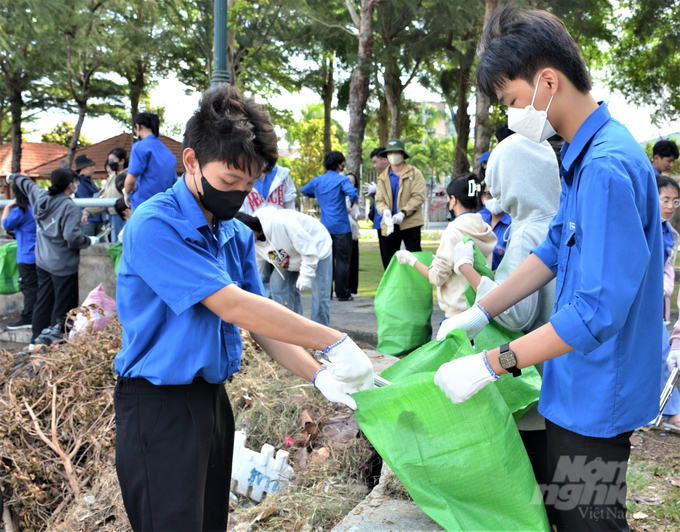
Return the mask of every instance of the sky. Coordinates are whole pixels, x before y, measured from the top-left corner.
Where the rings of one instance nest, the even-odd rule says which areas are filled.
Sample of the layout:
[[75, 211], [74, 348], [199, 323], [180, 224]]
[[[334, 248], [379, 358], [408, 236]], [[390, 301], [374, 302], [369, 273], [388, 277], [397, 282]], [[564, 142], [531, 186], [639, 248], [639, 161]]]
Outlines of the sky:
[[[595, 80], [592, 94], [598, 100], [605, 100], [612, 115], [626, 126], [638, 142], [642, 142], [675, 133], [680, 131], [680, 120], [656, 127], [651, 123], [650, 116], [654, 109], [649, 106], [635, 106], [627, 103], [621, 95], [609, 92], [601, 81]], [[177, 124], [185, 124], [197, 106], [201, 94], [194, 92], [186, 94], [187, 87], [172, 76], [158, 82], [151, 91], [150, 98], [152, 106], [166, 106], [166, 119]], [[98, 142], [122, 133], [122, 127], [110, 117], [86, 117], [82, 131], [83, 136], [91, 142]], [[32, 142], [40, 142], [41, 134], [52, 130], [56, 125], [65, 120], [75, 124], [78, 115], [52, 110], [39, 115], [36, 122], [27, 126], [35, 131], [27, 134], [26, 139]], [[288, 93], [272, 99], [271, 103], [277, 108], [291, 110], [296, 118], [301, 117], [301, 108], [309, 104], [322, 102], [320, 97], [310, 90], [305, 89], [299, 93], [292, 95]], [[441, 101], [439, 96], [416, 84], [412, 84], [405, 90], [405, 98], [419, 102]], [[349, 114], [342, 111], [333, 111], [333, 117], [347, 130], [349, 126]], [[286, 142], [282, 140], [279, 148], [286, 148]], [[475, 109], [472, 101], [470, 109]], [[279, 135], [283, 135], [283, 131], [278, 131]]]

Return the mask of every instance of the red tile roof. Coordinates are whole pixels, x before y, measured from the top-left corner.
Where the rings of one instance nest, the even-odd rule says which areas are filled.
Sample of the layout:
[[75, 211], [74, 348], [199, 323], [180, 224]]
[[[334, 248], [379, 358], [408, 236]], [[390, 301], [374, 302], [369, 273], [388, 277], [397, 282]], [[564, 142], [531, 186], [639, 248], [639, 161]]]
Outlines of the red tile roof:
[[[31, 169], [63, 156], [68, 152], [67, 148], [55, 143], [42, 143], [22, 142], [21, 169], [21, 173], [28, 174]], [[0, 176], [5, 176], [11, 173], [12, 161], [12, 145], [10, 143], [0, 145]]]
[[[128, 133], [124, 133], [119, 135], [89, 146], [80, 149], [76, 151], [72, 161], [79, 155], [84, 154], [88, 155], [95, 163], [97, 180], [99, 178], [98, 173], [101, 177], [105, 177], [104, 165], [107, 159], [109, 152], [115, 147], [120, 147], [126, 150], [129, 157], [132, 144], [132, 135]], [[44, 177], [48, 176], [53, 170], [59, 168], [65, 158], [65, 154], [29, 169], [31, 175], [35, 174]], [[159, 138], [164, 145], [167, 146], [177, 159], [177, 174], [180, 175], [185, 171], [182, 162], [182, 144], [168, 137], [161, 135]]]

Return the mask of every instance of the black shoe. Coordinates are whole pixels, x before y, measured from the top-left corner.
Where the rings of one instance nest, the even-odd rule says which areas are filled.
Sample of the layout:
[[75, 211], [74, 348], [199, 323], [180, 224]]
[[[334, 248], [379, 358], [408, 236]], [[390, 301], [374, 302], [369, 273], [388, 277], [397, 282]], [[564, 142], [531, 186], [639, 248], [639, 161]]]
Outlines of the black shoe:
[[352, 295], [348, 296], [350, 297], [344, 298], [340, 298], [337, 300], [343, 302], [348, 301], [353, 301], [354, 299]]
[[19, 320], [13, 323], [8, 325], [7, 328], [8, 330], [29, 329], [32, 327], [32, 324], [21, 319], [19, 319]]

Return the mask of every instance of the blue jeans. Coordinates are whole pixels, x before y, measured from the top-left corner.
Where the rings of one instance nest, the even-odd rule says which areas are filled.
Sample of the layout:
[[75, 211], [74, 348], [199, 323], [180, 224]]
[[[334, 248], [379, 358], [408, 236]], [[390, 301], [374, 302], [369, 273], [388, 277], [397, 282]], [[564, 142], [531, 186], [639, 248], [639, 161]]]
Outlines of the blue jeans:
[[[662, 392], [670, 376], [670, 373], [667, 366], [666, 361], [671, 349], [669, 342], [669, 335], [665, 326], [663, 326], [663, 337], [662, 362], [661, 371], [662, 375], [661, 388]], [[672, 393], [670, 398], [664, 410], [663, 415], [669, 417], [680, 413], [680, 393], [677, 386], [676, 386]]]
[[119, 215], [115, 214], [110, 216], [110, 219], [112, 227], [112, 231], [110, 236], [111, 238], [111, 243], [116, 243], [118, 240], [118, 235], [125, 225], [126, 222]]
[[[311, 319], [320, 324], [328, 326], [330, 321], [330, 296], [333, 273], [333, 258], [332, 255], [318, 262], [316, 272], [312, 282], [312, 300]], [[274, 267], [270, 277], [269, 285], [271, 292], [271, 296], [274, 301], [287, 307], [291, 310], [301, 315], [303, 314], [301, 296], [296, 287], [299, 272], [293, 272]]]

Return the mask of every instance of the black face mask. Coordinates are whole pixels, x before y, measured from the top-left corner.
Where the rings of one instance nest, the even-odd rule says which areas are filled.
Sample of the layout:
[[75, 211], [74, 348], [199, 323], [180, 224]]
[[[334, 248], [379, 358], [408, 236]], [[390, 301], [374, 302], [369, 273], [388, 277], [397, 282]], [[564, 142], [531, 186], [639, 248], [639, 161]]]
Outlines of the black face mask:
[[107, 162], [108, 166], [111, 170], [113, 173], [117, 173], [119, 168], [119, 163], [117, 162]]
[[249, 192], [247, 191], [220, 191], [212, 186], [203, 175], [201, 169], [201, 179], [204, 195], [197, 190], [201, 204], [218, 220], [225, 221], [233, 219], [239, 211], [245, 200]]

